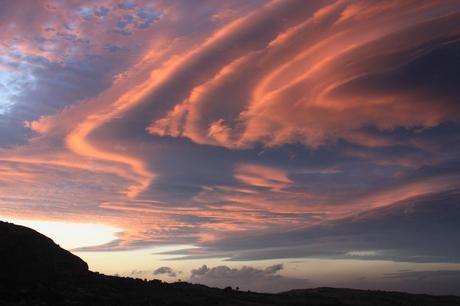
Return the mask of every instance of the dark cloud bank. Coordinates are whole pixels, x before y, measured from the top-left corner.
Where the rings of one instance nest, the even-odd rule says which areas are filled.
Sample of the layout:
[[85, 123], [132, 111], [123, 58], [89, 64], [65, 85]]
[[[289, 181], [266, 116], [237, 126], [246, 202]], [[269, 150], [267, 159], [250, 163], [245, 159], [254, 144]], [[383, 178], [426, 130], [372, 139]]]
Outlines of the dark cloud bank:
[[214, 242], [201, 244], [203, 256], [193, 250], [177, 251], [173, 254], [185, 254], [185, 258], [198, 258], [213, 255], [217, 257], [226, 257], [230, 260], [252, 260], [301, 257], [374, 260], [386, 260], [408, 262], [441, 262], [460, 263], [460, 227], [458, 223], [460, 216], [460, 191], [451, 191], [414, 198], [386, 207], [376, 209], [326, 224], [298, 230], [225, 239]]

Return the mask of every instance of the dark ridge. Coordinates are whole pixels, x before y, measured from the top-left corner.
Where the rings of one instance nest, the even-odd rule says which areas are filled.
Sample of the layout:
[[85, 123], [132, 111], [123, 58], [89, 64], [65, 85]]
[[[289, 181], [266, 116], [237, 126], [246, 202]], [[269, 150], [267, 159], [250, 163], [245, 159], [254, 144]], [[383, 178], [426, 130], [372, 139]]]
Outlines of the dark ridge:
[[38, 279], [57, 278], [66, 276], [71, 277], [72, 275], [88, 273], [88, 265], [81, 259], [68, 251], [61, 248], [49, 238], [29, 228], [5, 222], [0, 222], [0, 267], [1, 271], [0, 278], [5, 278], [17, 280], [29, 280]]
[[167, 283], [157, 280], [145, 280], [123, 277], [109, 276], [89, 271], [86, 263], [78, 257], [61, 248], [44, 235], [28, 228], [0, 221], [0, 305], [109, 305], [192, 306], [257, 306], [268, 305], [291, 306], [380, 306], [403, 305], [430, 306], [460, 306], [460, 297], [446, 296], [415, 295], [406, 293], [327, 288], [293, 290], [278, 294], [269, 294], [232, 290], [231, 288], [221, 289], [183, 282]]
[[460, 298], [455, 296], [435, 296], [424, 294], [412, 294], [401, 292], [388, 291], [370, 290], [363, 290], [343, 288], [338, 288], [320, 287], [322, 288], [292, 290], [282, 293], [281, 294], [293, 297], [305, 297], [311, 299], [315, 298], [324, 301], [327, 299], [336, 303], [330, 305], [354, 305], [358, 306], [375, 305], [458, 305]]

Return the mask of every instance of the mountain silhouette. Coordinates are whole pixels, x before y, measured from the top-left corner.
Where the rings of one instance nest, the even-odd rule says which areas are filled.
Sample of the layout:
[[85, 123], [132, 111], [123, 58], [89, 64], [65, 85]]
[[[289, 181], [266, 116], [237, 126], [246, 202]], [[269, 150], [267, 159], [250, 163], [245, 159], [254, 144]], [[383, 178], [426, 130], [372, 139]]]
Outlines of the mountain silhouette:
[[77, 274], [81, 274], [88, 273], [88, 265], [81, 259], [68, 251], [61, 248], [49, 238], [31, 229], [26, 227], [4, 222], [0, 222], [0, 268], [2, 272], [0, 277], [5, 278], [19, 280], [44, 279], [53, 279], [61, 277], [71, 277]]
[[271, 294], [237, 291], [230, 288], [221, 289], [183, 282], [167, 283], [157, 280], [145, 280], [123, 277], [109, 276], [88, 270], [88, 265], [78, 257], [60, 247], [47, 237], [29, 228], [0, 221], [0, 305], [117, 305], [196, 306], [218, 305], [227, 306], [257, 306], [268, 305], [291, 306], [333, 306], [377, 306], [406, 305], [429, 306], [460, 306], [460, 297], [420, 295], [396, 292], [327, 288], [295, 290], [277, 294]]

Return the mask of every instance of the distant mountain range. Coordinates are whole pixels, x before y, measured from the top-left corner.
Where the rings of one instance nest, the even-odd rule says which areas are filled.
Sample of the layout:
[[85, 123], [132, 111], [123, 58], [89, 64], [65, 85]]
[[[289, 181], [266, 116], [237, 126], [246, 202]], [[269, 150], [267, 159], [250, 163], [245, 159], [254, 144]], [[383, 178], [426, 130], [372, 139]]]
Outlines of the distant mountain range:
[[0, 305], [159, 305], [180, 306], [235, 305], [255, 306], [268, 305], [292, 306], [296, 305], [309, 306], [335, 305], [348, 306], [384, 306], [388, 305], [441, 306], [460, 305], [460, 297], [446, 296], [417, 295], [397, 292], [392, 292], [326, 288], [295, 290], [277, 294], [271, 294], [237, 291], [229, 288], [221, 289], [183, 282], [167, 283], [157, 280], [148, 281], [123, 277], [109, 276], [89, 271], [88, 266], [83, 260], [60, 247], [47, 237], [29, 228], [0, 221]]

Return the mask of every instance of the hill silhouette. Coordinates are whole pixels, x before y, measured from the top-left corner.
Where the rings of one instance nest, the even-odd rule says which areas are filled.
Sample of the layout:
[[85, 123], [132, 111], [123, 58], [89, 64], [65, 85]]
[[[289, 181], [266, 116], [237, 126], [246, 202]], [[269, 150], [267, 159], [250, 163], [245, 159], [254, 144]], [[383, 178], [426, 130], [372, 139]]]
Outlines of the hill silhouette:
[[183, 282], [165, 283], [159, 280], [145, 280], [105, 275], [89, 271], [88, 266], [83, 260], [58, 246], [49, 238], [29, 228], [0, 221], [0, 305], [158, 305], [181, 306], [233, 305], [249, 306], [276, 305], [291, 306], [300, 305], [307, 306], [311, 305], [364, 306], [394, 305], [441, 306], [460, 305], [460, 297], [419, 295], [395, 292], [326, 288], [295, 290], [277, 294], [269, 294], [237, 291], [230, 288], [221, 289]]
[[4, 222], [0, 222], [0, 254], [1, 278], [7, 278], [10, 280], [53, 279], [63, 277], [71, 277], [76, 274], [83, 274], [88, 273], [88, 265], [83, 260], [69, 252], [61, 248], [49, 238], [29, 228]]

